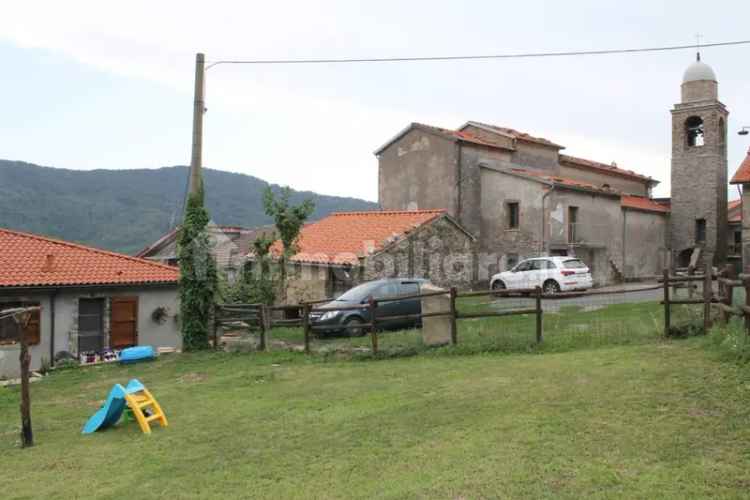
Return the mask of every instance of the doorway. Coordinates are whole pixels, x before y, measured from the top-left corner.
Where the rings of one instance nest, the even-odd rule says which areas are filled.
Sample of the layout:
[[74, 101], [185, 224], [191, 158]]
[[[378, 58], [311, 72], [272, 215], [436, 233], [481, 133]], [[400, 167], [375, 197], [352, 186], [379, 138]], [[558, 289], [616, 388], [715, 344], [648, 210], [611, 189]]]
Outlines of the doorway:
[[137, 297], [113, 297], [111, 300], [111, 328], [110, 342], [111, 348], [120, 349], [137, 345], [137, 337], [138, 301]]

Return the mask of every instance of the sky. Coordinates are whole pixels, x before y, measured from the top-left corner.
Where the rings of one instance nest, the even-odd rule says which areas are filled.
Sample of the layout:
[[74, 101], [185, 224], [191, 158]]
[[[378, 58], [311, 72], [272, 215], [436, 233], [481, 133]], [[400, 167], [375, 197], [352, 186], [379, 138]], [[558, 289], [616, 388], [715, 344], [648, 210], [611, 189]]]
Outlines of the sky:
[[[0, 122], [0, 158], [73, 169], [127, 169], [189, 164], [190, 156], [195, 52], [205, 52], [207, 60], [424, 56], [589, 50], [693, 44], [699, 32], [706, 43], [748, 39], [749, 4], [733, 1], [577, 1], [559, 2], [441, 1], [227, 1], [197, 2], [164, 0], [123, 2], [4, 0], [0, 23], [1, 93], [5, 97]], [[297, 189], [377, 201], [377, 160], [373, 152], [413, 121], [451, 128], [473, 120], [515, 128], [566, 145], [564, 152], [638, 171], [662, 181], [654, 195], [668, 196], [671, 138], [670, 109], [679, 99], [682, 72], [696, 58], [693, 50], [659, 53], [516, 60], [281, 66], [219, 65], [207, 72], [204, 159], [206, 167], [248, 174]], [[718, 74], [720, 99], [729, 107], [729, 170], [732, 175], [750, 146], [750, 138], [735, 134], [742, 125], [750, 125], [750, 71], [747, 64], [750, 45], [703, 49], [703, 58]]]

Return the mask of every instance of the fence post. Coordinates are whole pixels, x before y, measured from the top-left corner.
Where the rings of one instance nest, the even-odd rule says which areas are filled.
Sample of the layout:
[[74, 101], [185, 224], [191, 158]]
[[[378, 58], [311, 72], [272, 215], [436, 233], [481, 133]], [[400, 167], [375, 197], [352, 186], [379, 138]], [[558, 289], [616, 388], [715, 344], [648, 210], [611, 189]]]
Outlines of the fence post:
[[669, 269], [665, 268], [663, 271], [663, 292], [664, 314], [664, 335], [669, 336], [671, 328], [670, 305], [670, 296]]
[[373, 354], [378, 354], [378, 342], [376, 326], [376, 313], [377, 303], [373, 297], [370, 297], [368, 301], [368, 309], [371, 323], [370, 330]]
[[542, 293], [542, 288], [539, 286], [535, 286], [535, 295], [536, 317], [536, 340], [537, 344], [541, 343], [543, 339], [543, 326]]
[[[695, 290], [693, 281], [687, 281], [686, 284], [688, 291], [688, 298], [692, 299], [694, 295], [694, 290]], [[694, 268], [691, 264], [690, 266], [689, 264], [687, 273], [688, 277], [693, 277], [695, 273]]]
[[704, 333], [707, 334], [711, 327], [711, 303], [713, 295], [712, 276], [712, 266], [707, 254], [705, 257], [704, 272], [703, 294], [704, 306]]
[[270, 312], [266, 304], [261, 304], [259, 307], [259, 319], [260, 335], [259, 350], [266, 351], [266, 338], [267, 328], [270, 323]]
[[[745, 303], [746, 307], [750, 307], [750, 278], [744, 278], [743, 282], [745, 290]], [[750, 315], [747, 311], [743, 311], [743, 316], [746, 333], [746, 335], [750, 336]]]
[[455, 287], [450, 287], [450, 303], [451, 339], [452, 345], [457, 345], [457, 312], [456, 305], [457, 291]]
[[213, 330], [212, 334], [213, 340], [213, 345], [214, 349], [219, 349], [218, 342], [218, 326], [219, 322], [218, 317], [221, 309], [221, 305], [215, 304], [213, 308], [213, 326], [212, 324]]
[[310, 354], [310, 323], [309, 319], [310, 309], [310, 305], [306, 303], [302, 305], [302, 313], [303, 315], [302, 320], [304, 336], [304, 351], [306, 354]]

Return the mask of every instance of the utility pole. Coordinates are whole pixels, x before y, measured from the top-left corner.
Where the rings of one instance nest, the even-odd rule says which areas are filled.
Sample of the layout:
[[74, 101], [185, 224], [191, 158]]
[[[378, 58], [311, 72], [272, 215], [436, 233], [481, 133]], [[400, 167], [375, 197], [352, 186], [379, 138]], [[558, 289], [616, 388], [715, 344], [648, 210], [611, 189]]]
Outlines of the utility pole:
[[205, 55], [202, 53], [196, 53], [195, 81], [193, 123], [192, 152], [190, 170], [189, 195], [197, 192], [202, 183], [202, 154], [203, 132], [203, 116], [205, 112], [205, 102], [204, 97], [205, 85], [204, 81], [205, 71]]

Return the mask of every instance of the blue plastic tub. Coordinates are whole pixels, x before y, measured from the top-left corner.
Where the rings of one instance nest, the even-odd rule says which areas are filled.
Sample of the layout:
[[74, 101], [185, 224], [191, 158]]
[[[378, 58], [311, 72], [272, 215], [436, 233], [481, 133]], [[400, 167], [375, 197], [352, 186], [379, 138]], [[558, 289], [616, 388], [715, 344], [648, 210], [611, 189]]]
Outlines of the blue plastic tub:
[[151, 346], [139, 346], [135, 347], [127, 348], [121, 351], [120, 356], [120, 362], [125, 364], [154, 359], [156, 356], [156, 350]]

